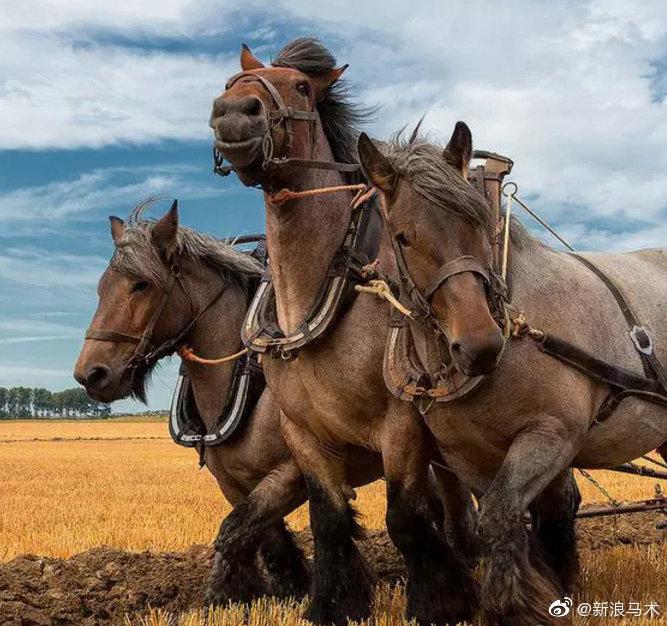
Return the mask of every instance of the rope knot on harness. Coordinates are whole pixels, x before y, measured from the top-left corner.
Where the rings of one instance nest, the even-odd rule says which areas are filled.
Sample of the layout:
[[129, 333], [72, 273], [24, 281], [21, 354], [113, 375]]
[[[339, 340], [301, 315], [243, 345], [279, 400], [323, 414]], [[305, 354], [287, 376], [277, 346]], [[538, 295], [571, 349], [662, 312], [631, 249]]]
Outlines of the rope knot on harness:
[[538, 340], [544, 338], [544, 332], [531, 327], [528, 323], [524, 311], [520, 311], [515, 315], [510, 317], [510, 321], [512, 325], [512, 336], [516, 338], [520, 337], [523, 335], [527, 335], [534, 339]]
[[404, 315], [410, 318], [413, 318], [412, 311], [403, 305], [394, 295], [391, 289], [386, 281], [379, 279], [370, 279], [366, 285], [355, 285], [355, 290], [359, 292], [372, 294], [388, 302], [396, 309]]

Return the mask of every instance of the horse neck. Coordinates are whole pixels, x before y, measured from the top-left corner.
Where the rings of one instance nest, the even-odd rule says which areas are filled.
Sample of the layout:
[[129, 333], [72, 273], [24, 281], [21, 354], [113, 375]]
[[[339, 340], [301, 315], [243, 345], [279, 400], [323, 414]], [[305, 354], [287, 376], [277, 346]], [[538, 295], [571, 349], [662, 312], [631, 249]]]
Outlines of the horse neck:
[[[278, 324], [284, 333], [293, 333], [304, 320], [314, 304], [321, 286], [325, 280], [329, 266], [348, 229], [351, 215], [350, 203], [351, 195], [347, 193], [333, 193], [292, 200], [278, 207], [271, 204], [265, 195], [267, 245], [271, 266], [271, 273], [276, 296], [276, 307]], [[346, 183], [339, 172], [310, 169], [298, 185], [303, 189], [309, 189], [338, 186]], [[332, 151], [318, 123], [312, 159], [333, 161]]]
[[[188, 340], [188, 344], [196, 355], [210, 359], [218, 358], [237, 352], [241, 349], [240, 330], [247, 306], [246, 295], [240, 287], [230, 282], [220, 300], [197, 321]], [[186, 360], [185, 365], [194, 393], [196, 404], [205, 426], [209, 429], [214, 426], [223, 410], [232, 385], [236, 361], [215, 365], [202, 365]], [[215, 272], [211, 271], [212, 276], [200, 277], [193, 287], [193, 296], [200, 311], [208, 304], [225, 284], [223, 278]]]

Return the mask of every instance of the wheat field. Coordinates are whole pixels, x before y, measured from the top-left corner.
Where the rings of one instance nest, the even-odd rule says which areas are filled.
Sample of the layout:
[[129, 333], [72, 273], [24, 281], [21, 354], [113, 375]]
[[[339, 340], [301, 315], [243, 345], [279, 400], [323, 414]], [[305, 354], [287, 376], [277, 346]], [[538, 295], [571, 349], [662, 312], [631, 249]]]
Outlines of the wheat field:
[[[132, 551], [181, 551], [193, 544], [209, 544], [230, 507], [221, 495], [212, 476], [205, 470], [199, 470], [196, 452], [174, 445], [169, 438], [166, 421], [113, 420], [88, 422], [70, 421], [0, 421], [0, 551], [3, 562], [25, 553], [64, 558], [97, 546], [106, 545]], [[663, 579], [657, 588], [665, 596], [664, 581], [667, 577], [667, 547], [652, 546], [622, 547], [590, 553], [584, 561], [586, 597], [655, 599], [655, 580]], [[306, 624], [298, 618], [302, 607], [297, 603], [276, 603], [267, 599], [252, 607], [232, 607], [208, 616], [208, 626], [229, 626], [243, 623], [254, 626]], [[655, 481], [605, 472], [592, 473], [619, 501], [652, 497]], [[385, 507], [384, 486], [381, 481], [359, 489], [356, 504], [362, 525], [370, 529], [384, 528]], [[376, 625], [396, 626], [406, 623], [401, 616], [404, 599], [401, 587], [379, 586], [376, 601]], [[147, 616], [128, 619], [132, 626], [193, 626], [206, 623], [203, 614], [195, 611], [177, 617], [154, 611]], [[293, 529], [301, 529], [308, 525], [307, 507], [300, 507], [288, 520]], [[578, 477], [585, 502], [600, 502], [603, 498], [592, 485]], [[627, 623], [641, 626], [643, 619], [632, 619]], [[667, 597], [662, 597], [662, 607], [667, 606]], [[618, 618], [608, 623], [623, 624]], [[600, 618], [594, 623], [605, 624]]]
[[[25, 552], [56, 557], [67, 557], [98, 545], [107, 545], [133, 551], [180, 551], [195, 543], [210, 543], [223, 517], [231, 510], [209, 472], [199, 469], [197, 452], [172, 444], [165, 421], [106, 421], [0, 421], [0, 504], [0, 560], [7, 560]], [[384, 483], [380, 482], [359, 489], [355, 505], [361, 513], [361, 524], [370, 529], [383, 528], [385, 511]], [[606, 472], [592, 472], [618, 500], [629, 500], [651, 497], [654, 481]], [[584, 502], [600, 501], [603, 497], [592, 485], [579, 477]], [[289, 517], [290, 526], [300, 530], [308, 524], [307, 507], [302, 507]]]

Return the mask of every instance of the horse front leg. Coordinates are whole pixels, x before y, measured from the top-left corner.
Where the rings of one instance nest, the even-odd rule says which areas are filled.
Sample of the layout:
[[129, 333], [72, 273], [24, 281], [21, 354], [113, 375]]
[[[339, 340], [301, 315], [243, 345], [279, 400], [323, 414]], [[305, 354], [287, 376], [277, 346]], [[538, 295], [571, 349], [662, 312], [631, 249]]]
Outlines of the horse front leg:
[[310, 570], [304, 554], [296, 542], [294, 536], [287, 527], [284, 521], [280, 520], [268, 529], [264, 536], [259, 549], [259, 554], [268, 575], [271, 595], [281, 598], [293, 597], [299, 599], [307, 594], [310, 586]]
[[[382, 452], [387, 488], [387, 529], [392, 540], [405, 559], [408, 570], [406, 590], [408, 619], [415, 618], [419, 625], [454, 623], [471, 620], [475, 609], [477, 593], [470, 569], [463, 560], [447, 543], [438, 529], [441, 524], [437, 515], [443, 511], [442, 505], [435, 508], [431, 505], [434, 495], [429, 478], [429, 465], [432, 453], [431, 439], [416, 412], [408, 405], [401, 405], [394, 415], [387, 416], [384, 432]], [[449, 513], [459, 508], [444, 508]], [[443, 492], [443, 498], [447, 499], [447, 493]]]
[[569, 618], [553, 618], [548, 612], [549, 605], [561, 595], [553, 573], [543, 564], [537, 565], [530, 557], [529, 539], [524, 522], [524, 514], [531, 503], [570, 463], [574, 455], [573, 443], [559, 420], [547, 417], [535, 422], [535, 429], [523, 431], [512, 443], [498, 473], [480, 501], [477, 529], [482, 559], [482, 606], [488, 619], [495, 624], [512, 624], [516, 626], [533, 626], [537, 624], [569, 624]]
[[[274, 534], [277, 523], [283, 525], [282, 518], [306, 500], [305, 485], [300, 471], [292, 460], [275, 469], [260, 481], [249, 495], [238, 504], [222, 523], [214, 544], [215, 548], [214, 568], [207, 596], [208, 604], [225, 604], [231, 601], [244, 601], [273, 592], [275, 572], [268, 566], [267, 571], [272, 580], [266, 581], [259, 565], [258, 556], [265, 557], [261, 545]], [[292, 549], [289, 563], [292, 570], [298, 571], [299, 578], [307, 577], [303, 556], [297, 559]]]
[[576, 588], [580, 571], [575, 529], [576, 514], [581, 502], [581, 495], [572, 471], [569, 467], [559, 474], [534, 501], [531, 510], [533, 518], [533, 529], [539, 544], [538, 548], [556, 575], [565, 594], [571, 594]]
[[310, 521], [314, 542], [314, 557], [310, 598], [304, 617], [316, 624], [341, 626], [348, 623], [348, 618], [352, 620], [363, 620], [370, 616], [374, 583], [374, 576], [353, 540], [363, 536], [363, 532], [356, 520], [356, 515], [349, 502], [355, 493], [346, 482], [346, 453], [333, 445], [323, 445], [310, 434], [285, 418], [282, 422], [285, 439], [304, 474], [308, 490]]
[[442, 510], [442, 523], [445, 537], [449, 544], [471, 568], [475, 567], [479, 552], [476, 535], [476, 511], [470, 490], [465, 486], [451, 470], [439, 464], [432, 464], [433, 485], [432, 490], [436, 496]]

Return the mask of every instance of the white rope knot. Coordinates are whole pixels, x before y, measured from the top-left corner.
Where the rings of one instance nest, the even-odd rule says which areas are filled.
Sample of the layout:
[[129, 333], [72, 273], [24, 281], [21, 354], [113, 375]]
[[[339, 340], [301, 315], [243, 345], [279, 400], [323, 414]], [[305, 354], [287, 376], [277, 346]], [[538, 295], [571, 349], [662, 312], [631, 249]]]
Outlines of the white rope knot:
[[412, 317], [412, 313], [410, 309], [406, 308], [393, 294], [388, 284], [384, 280], [374, 279], [363, 285], [356, 285], [355, 290], [359, 292], [372, 294], [387, 301], [395, 308], [404, 315], [408, 317]]

